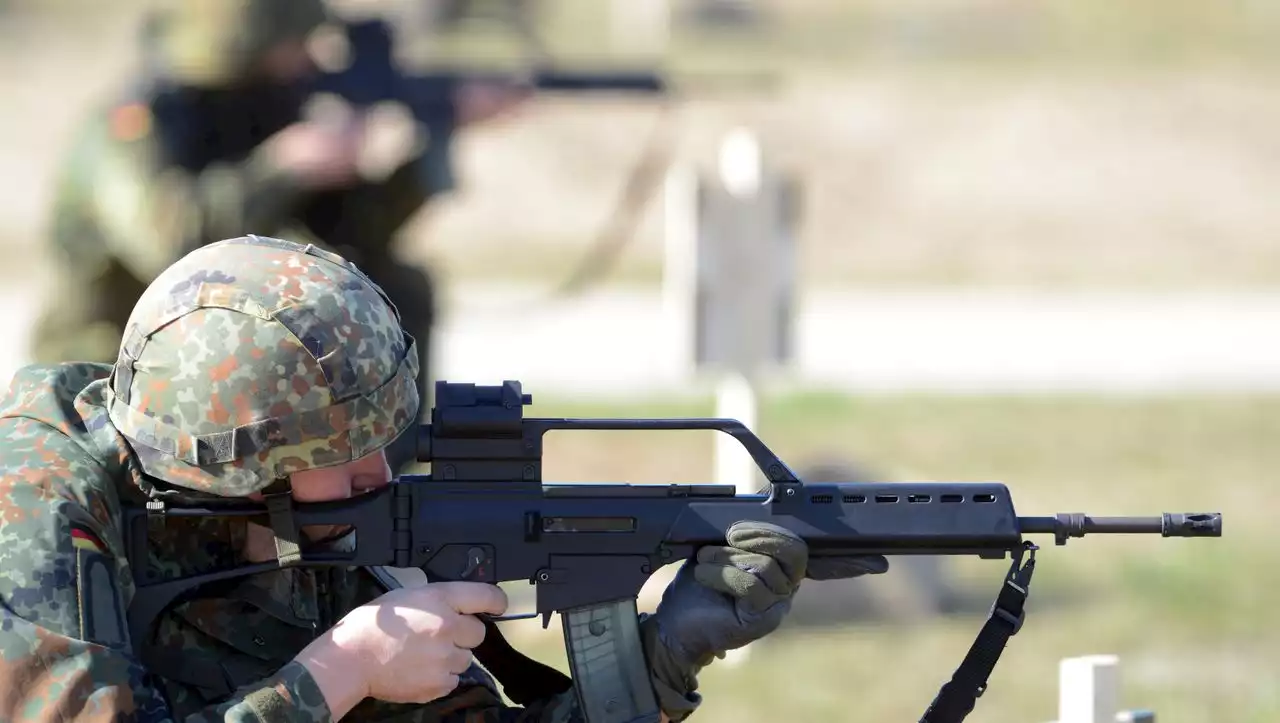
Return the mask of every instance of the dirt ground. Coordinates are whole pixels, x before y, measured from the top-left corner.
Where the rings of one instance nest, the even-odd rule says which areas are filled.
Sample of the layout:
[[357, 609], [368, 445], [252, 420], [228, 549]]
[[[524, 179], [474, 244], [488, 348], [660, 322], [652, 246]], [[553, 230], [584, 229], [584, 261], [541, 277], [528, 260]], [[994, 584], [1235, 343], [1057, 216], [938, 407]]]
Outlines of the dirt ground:
[[[1271, 198], [1280, 187], [1280, 97], [1268, 72], [1257, 65], [1208, 63], [1191, 70], [1093, 68], [975, 71], [879, 62], [862, 64], [840, 73], [793, 75], [769, 98], [727, 95], [685, 103], [677, 112], [679, 161], [710, 168], [719, 138], [742, 123], [758, 131], [772, 160], [803, 185], [802, 272], [810, 283], [906, 284], [1097, 285], [1139, 287], [1267, 285], [1280, 278], [1280, 212]], [[603, 226], [660, 113], [655, 103], [546, 102], [502, 124], [471, 133], [458, 146], [463, 192], [423, 214], [406, 236], [407, 255], [434, 260], [460, 276], [561, 277]], [[115, 86], [134, 59], [128, 43], [134, 17], [127, 9], [109, 16], [87, 11], [57, 22], [19, 2], [0, 22], [0, 93], [7, 111], [0, 115], [0, 242], [12, 249], [34, 249], [39, 242], [54, 163], [79, 111]], [[617, 276], [652, 281], [660, 268], [662, 213], [660, 193], [652, 201]]]

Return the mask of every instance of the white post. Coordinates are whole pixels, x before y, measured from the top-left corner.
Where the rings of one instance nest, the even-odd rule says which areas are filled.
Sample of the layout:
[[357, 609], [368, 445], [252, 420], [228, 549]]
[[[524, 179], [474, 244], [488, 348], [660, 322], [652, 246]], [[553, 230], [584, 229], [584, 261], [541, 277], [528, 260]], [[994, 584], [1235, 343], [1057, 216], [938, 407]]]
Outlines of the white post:
[[[757, 137], [746, 128], [735, 129], [726, 135], [719, 150], [716, 175], [704, 180], [689, 166], [675, 166], [668, 173], [664, 190], [664, 238], [663, 303], [668, 333], [667, 344], [690, 374], [707, 371], [716, 382], [716, 416], [736, 419], [753, 430], [757, 422], [756, 379], [761, 370], [789, 361], [794, 284], [792, 189], [786, 180], [768, 172]], [[717, 483], [734, 485], [739, 492], [755, 493], [759, 488], [760, 473], [742, 445], [730, 435], [716, 435], [713, 465]]]
[[[756, 138], [746, 129], [736, 129], [724, 139], [719, 156], [719, 179], [725, 190], [734, 197], [749, 198], [759, 193], [761, 182], [761, 152]], [[721, 484], [733, 484], [739, 493], [753, 494], [758, 486], [755, 482], [758, 471], [746, 450], [731, 435], [717, 434], [715, 457], [717, 482]], [[725, 371], [717, 389], [717, 416], [737, 419], [753, 430], [756, 424], [756, 395], [749, 378], [741, 372]]]
[[[717, 484], [735, 485], [738, 494], [752, 494], [758, 491], [759, 472], [753, 460], [740, 443], [730, 435], [717, 432], [714, 451], [715, 479]], [[755, 429], [757, 408], [755, 392], [745, 374], [725, 373], [717, 386], [715, 416], [740, 420], [748, 428]], [[722, 663], [729, 667], [734, 667], [746, 661], [749, 655], [749, 646], [726, 652]]]
[[1058, 723], [1114, 723], [1119, 709], [1119, 684], [1118, 657], [1113, 655], [1095, 655], [1060, 660], [1059, 677], [1059, 704]]
[[[695, 183], [677, 172], [669, 180], [667, 204], [667, 301], [669, 308], [685, 310], [684, 322], [673, 325], [682, 342], [691, 344], [689, 357], [694, 370], [709, 373], [716, 384], [716, 417], [736, 419], [754, 430], [758, 416], [756, 381], [768, 368], [786, 363], [790, 359], [794, 278], [793, 198], [788, 180], [771, 172], [756, 135], [744, 127], [729, 131], [720, 145], [714, 177]], [[733, 485], [740, 494], [758, 492], [764, 477], [740, 442], [730, 435], [717, 434], [713, 459], [717, 484]], [[724, 664], [735, 665], [747, 659], [748, 647], [728, 653]]]
[[[715, 439], [714, 461], [716, 484], [734, 485], [739, 494], [754, 494], [759, 488], [759, 472], [753, 460], [738, 440], [728, 434], [717, 433]], [[752, 430], [756, 428], [757, 406], [755, 390], [746, 376], [740, 373], [726, 372], [720, 380], [716, 390], [716, 417], [736, 419]]]
[[1119, 659], [1114, 655], [1095, 655], [1063, 659], [1059, 663], [1059, 718], [1053, 723], [1156, 723], [1155, 712], [1148, 710], [1120, 710], [1119, 695], [1120, 686]]
[[[726, 134], [719, 149], [716, 179], [699, 192], [695, 280], [696, 361], [717, 377], [717, 416], [737, 419], [754, 430], [757, 418], [755, 381], [759, 372], [773, 364], [782, 363], [787, 355], [792, 268], [790, 231], [785, 211], [784, 184], [767, 170], [758, 138], [747, 128], [737, 128]], [[740, 493], [755, 493], [760, 485], [760, 473], [742, 445], [730, 435], [717, 435], [715, 457], [717, 483], [734, 485]]]

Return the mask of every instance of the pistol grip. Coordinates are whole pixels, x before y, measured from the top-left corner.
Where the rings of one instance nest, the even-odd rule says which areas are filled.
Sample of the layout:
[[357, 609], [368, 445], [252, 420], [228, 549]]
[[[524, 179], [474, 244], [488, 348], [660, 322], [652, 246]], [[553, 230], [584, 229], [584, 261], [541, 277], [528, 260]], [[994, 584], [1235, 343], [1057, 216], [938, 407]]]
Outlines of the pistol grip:
[[631, 598], [613, 602], [561, 611], [567, 655], [578, 700], [586, 723], [659, 723], [660, 711], [652, 685], [648, 664], [640, 635], [636, 599]]

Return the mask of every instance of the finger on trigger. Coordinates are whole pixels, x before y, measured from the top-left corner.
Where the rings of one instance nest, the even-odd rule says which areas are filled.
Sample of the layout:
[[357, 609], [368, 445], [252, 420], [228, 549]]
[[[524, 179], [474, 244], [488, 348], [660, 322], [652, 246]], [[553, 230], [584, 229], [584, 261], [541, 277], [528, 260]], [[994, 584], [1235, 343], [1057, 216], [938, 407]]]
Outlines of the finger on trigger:
[[434, 589], [443, 594], [445, 600], [455, 611], [465, 614], [473, 614], [488, 613], [494, 615], [500, 615], [506, 612], [508, 605], [508, 599], [505, 591], [494, 585], [483, 583], [461, 582], [442, 582], [429, 585], [426, 589]]

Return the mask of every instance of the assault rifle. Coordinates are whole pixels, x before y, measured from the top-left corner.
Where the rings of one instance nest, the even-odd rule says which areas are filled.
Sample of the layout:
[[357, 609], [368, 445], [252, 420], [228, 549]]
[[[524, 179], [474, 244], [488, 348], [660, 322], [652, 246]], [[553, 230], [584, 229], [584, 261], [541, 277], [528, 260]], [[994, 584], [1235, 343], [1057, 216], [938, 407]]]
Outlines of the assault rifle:
[[546, 68], [535, 68], [526, 73], [486, 73], [472, 70], [450, 69], [426, 73], [404, 73], [397, 66], [391, 26], [381, 18], [346, 22], [341, 29], [345, 36], [348, 60], [343, 68], [316, 76], [314, 91], [336, 94], [361, 107], [387, 101], [404, 102], [417, 119], [427, 123], [443, 118], [451, 106], [449, 92], [468, 80], [525, 86], [533, 90], [560, 92], [604, 92], [657, 94], [669, 91], [668, 85], [660, 74], [648, 71], [570, 71]]
[[[1221, 537], [1220, 513], [1165, 514], [1151, 517], [1093, 517], [1079, 513], [1019, 518], [1006, 485], [988, 482], [805, 484], [759, 438], [738, 421], [722, 419], [585, 419], [523, 418], [523, 407], [533, 401], [515, 380], [492, 386], [437, 381], [431, 421], [417, 430], [417, 458], [432, 465], [430, 475], [404, 475], [378, 491], [337, 502], [295, 504], [281, 495], [265, 506], [236, 501], [176, 506], [154, 501], [146, 511], [127, 511], [130, 554], [136, 571], [147, 568], [147, 516], [245, 516], [272, 526], [278, 535], [294, 541], [300, 525], [352, 525], [357, 531], [354, 551], [282, 555], [282, 559], [168, 581], [139, 581], [127, 620], [136, 651], [149, 639], [156, 617], [206, 584], [298, 565], [422, 568], [430, 579], [496, 583], [523, 580], [536, 586], [536, 612], [493, 620], [541, 616], [545, 628], [554, 612], [560, 613], [573, 679], [542, 676], [565, 689], [574, 686], [587, 723], [657, 722], [659, 715], [639, 634], [636, 599], [647, 579], [661, 566], [694, 557], [700, 546], [724, 544], [726, 529], [739, 520], [778, 523], [805, 538], [813, 557], [876, 554], [972, 555], [1012, 561], [989, 619], [962, 664], [921, 719], [922, 723], [949, 723], [962, 720], [972, 708], [1009, 637], [1020, 629], [1037, 547], [1023, 535], [1052, 534], [1057, 544], [1088, 534], [1138, 533], [1177, 537]], [[678, 430], [715, 430], [735, 436], [769, 480], [768, 490], [749, 496], [722, 485], [546, 484], [542, 478], [543, 435], [550, 430]], [[476, 649], [477, 657], [492, 670], [516, 702], [532, 699], [528, 680], [546, 672], [522, 667], [516, 689]], [[484, 645], [507, 645], [491, 623]]]

